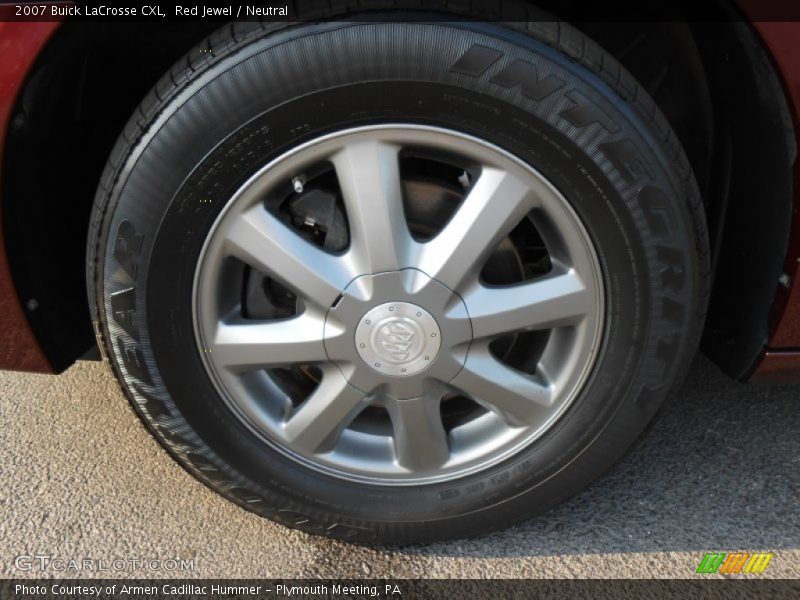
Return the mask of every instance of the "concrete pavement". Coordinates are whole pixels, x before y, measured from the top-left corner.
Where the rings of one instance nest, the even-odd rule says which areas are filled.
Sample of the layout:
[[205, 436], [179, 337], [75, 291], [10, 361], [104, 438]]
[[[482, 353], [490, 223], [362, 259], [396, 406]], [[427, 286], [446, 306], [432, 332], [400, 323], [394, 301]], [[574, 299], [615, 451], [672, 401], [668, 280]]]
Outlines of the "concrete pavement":
[[[730, 381], [705, 359], [699, 358], [681, 390], [675, 394], [645, 439], [624, 461], [586, 491], [547, 514], [521, 526], [480, 539], [407, 548], [365, 548], [294, 532], [259, 518], [218, 497], [179, 468], [146, 432], [129, 408], [109, 370], [101, 363], [79, 363], [60, 377], [0, 372], [0, 577], [93, 575], [86, 572], [20, 571], [14, 567], [16, 556], [38, 554], [70, 559], [193, 559], [194, 570], [176, 575], [202, 577], [690, 577], [706, 551], [774, 551], [764, 577], [800, 577], [800, 386], [743, 386]], [[171, 575], [166, 572], [135, 572], [135, 576]]]

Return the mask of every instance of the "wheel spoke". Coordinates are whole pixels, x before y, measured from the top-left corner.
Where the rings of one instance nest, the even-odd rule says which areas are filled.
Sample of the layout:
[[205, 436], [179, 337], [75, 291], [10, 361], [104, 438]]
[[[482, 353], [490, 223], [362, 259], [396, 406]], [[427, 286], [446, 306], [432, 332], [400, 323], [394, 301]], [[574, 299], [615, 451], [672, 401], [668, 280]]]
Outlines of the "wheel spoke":
[[[235, 192], [212, 227], [198, 262], [193, 306], [204, 363], [234, 415], [306, 471], [382, 486], [442, 485], [506, 460], [509, 453], [540, 438], [579, 394], [599, 354], [604, 326], [604, 279], [591, 238], [568, 201], [544, 176], [486, 140], [419, 124], [384, 124], [325, 133], [274, 158]], [[544, 251], [551, 266], [546, 274], [512, 284], [491, 285], [506, 278], [489, 274], [499, 253], [534, 260]], [[347, 220], [346, 237], [327, 238], [326, 249], [316, 242], [332, 226], [341, 226], [342, 214], [320, 214], [333, 206], [305, 195], [333, 185]], [[294, 189], [315, 210], [295, 219], [304, 223], [301, 231], [271, 205]], [[295, 315], [279, 319], [246, 319], [269, 311], [260, 309], [260, 283], [265, 295], [296, 305]], [[458, 187], [448, 183], [459, 172]], [[414, 237], [431, 229], [432, 237]]]
[[478, 285], [464, 296], [472, 325], [472, 334], [475, 339], [494, 336], [515, 331], [549, 329], [560, 326], [577, 324], [593, 310], [595, 300], [593, 294], [584, 285], [578, 274], [571, 270], [569, 272], [544, 277], [525, 284], [496, 288]]
[[323, 340], [324, 320], [318, 316], [304, 313], [299, 316], [283, 320], [270, 322], [256, 321], [242, 321], [232, 324], [219, 323], [213, 345], [207, 349], [216, 363], [234, 371], [243, 371], [295, 363], [312, 363], [327, 360]]
[[548, 413], [547, 409], [552, 401], [552, 390], [532, 377], [508, 367], [490, 355], [487, 347], [475, 351], [471, 350], [464, 367], [450, 383], [470, 395], [475, 401], [498, 413], [511, 424], [517, 426], [530, 426]]
[[398, 464], [411, 471], [431, 472], [440, 467], [448, 460], [450, 453], [447, 437], [441, 418], [440, 407], [442, 392], [441, 388], [437, 388], [421, 398], [387, 401], [387, 407], [393, 426], [396, 457]]
[[310, 453], [322, 452], [333, 449], [342, 431], [365, 405], [364, 393], [349, 385], [337, 368], [331, 367], [324, 370], [320, 384], [295, 412], [285, 424], [283, 430], [287, 442]]
[[341, 189], [348, 217], [351, 239], [351, 256], [363, 272], [374, 273], [399, 269], [408, 266], [408, 256], [414, 242], [410, 235], [404, 215], [398, 157], [399, 147], [384, 142], [365, 140], [349, 144], [333, 155], [332, 160]]
[[260, 205], [248, 210], [233, 222], [227, 233], [225, 242], [227, 252], [260, 271], [271, 274], [304, 299], [327, 309], [353, 277], [345, 261], [341, 258], [327, 253], [303, 239]]
[[486, 260], [500, 242], [522, 219], [533, 206], [534, 193], [521, 180], [509, 172], [493, 168], [485, 168], [460, 207], [444, 229], [431, 241], [421, 246], [417, 260], [418, 268], [452, 289], [458, 289], [461, 283], [470, 276], [477, 276]]

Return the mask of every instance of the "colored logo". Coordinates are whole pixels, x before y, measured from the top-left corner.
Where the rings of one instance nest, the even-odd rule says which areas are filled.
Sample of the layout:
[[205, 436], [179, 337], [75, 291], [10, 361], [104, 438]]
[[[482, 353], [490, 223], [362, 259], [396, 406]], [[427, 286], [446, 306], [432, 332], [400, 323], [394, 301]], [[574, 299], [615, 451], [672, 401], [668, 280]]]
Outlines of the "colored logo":
[[728, 574], [762, 574], [775, 554], [772, 553], [760, 553], [738, 552], [731, 553], [719, 552], [705, 553], [705, 555], [697, 568], [696, 573], [709, 574], [717, 573]]

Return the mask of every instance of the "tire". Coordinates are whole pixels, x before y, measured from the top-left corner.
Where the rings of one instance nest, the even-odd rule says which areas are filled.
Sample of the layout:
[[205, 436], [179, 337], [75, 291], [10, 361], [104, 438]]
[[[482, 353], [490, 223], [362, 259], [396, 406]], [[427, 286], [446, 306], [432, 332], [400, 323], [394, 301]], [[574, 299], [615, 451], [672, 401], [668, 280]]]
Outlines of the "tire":
[[[286, 26], [244, 23], [226, 27], [191, 52], [152, 90], [129, 122], [112, 153], [96, 197], [88, 247], [89, 296], [109, 361], [134, 409], [158, 441], [196, 478], [242, 507], [290, 527], [356, 542], [411, 543], [477, 535], [528, 519], [581, 490], [619, 459], [640, 435], [689, 364], [697, 346], [708, 295], [708, 248], [703, 209], [690, 166], [665, 118], [637, 82], [616, 61], [574, 28], [556, 23], [520, 25], [366, 20]], [[515, 333], [509, 351], [521, 356], [541, 342], [544, 357], [551, 340], [571, 340], [585, 366], [570, 372], [572, 393], [550, 382], [554, 407], [537, 431], [510, 424], [516, 445], [481, 436], [487, 460], [437, 471], [420, 458], [420, 470], [369, 457], [379, 468], [357, 463], [329, 437], [312, 455], [280, 441], [284, 415], [271, 407], [293, 402], [294, 386], [270, 372], [268, 389], [261, 373], [230, 387], [214, 362], [228, 356], [203, 342], [204, 305], [257, 312], [244, 290], [253, 280], [268, 285], [258, 268], [220, 259], [211, 281], [223, 282], [205, 295], [203, 272], [228, 217], [271, 163], [306, 194], [305, 181], [280, 165], [328, 139], [357, 141], [388, 129], [394, 134], [462, 144], [469, 157], [481, 152], [552, 190], [556, 240], [562, 217], [574, 227], [564, 244], [587, 239], [586, 261], [597, 265], [595, 294], [580, 322], [595, 325], [540, 336]], [[334, 216], [325, 232], [309, 212], [304, 223], [281, 212], [285, 225], [302, 229], [323, 276], [329, 259]], [[414, 410], [405, 383], [423, 378], [389, 375], [365, 364], [358, 365], [368, 381], [391, 381], [384, 398], [392, 426], [396, 407]], [[466, 392], [468, 410], [488, 431], [507, 416], [503, 396]], [[452, 378], [472, 371], [474, 358], [499, 352], [470, 338], [468, 351], [429, 350], [437, 366], [445, 355], [459, 362]], [[462, 318], [474, 336], [482, 329], [469, 292], [431, 279], [452, 306], [467, 302]], [[345, 207], [346, 225], [336, 231], [357, 241], [383, 215], [378, 208], [360, 226]], [[292, 275], [278, 273], [275, 280], [290, 299], [288, 313], [314, 302], [301, 300]], [[508, 386], [520, 370], [529, 382], [542, 374], [519, 363], [485, 386]], [[403, 347], [374, 334], [366, 350], [405, 356]], [[346, 439], [360, 440], [383, 421], [380, 405], [369, 423]], [[467, 199], [481, 178], [465, 166], [462, 181]], [[250, 417], [236, 398], [241, 391], [242, 402], [264, 403], [264, 414]], [[353, 298], [345, 281], [331, 311]], [[439, 332], [410, 315], [413, 332]], [[437, 316], [444, 342], [457, 335]], [[555, 270], [559, 259], [547, 241], [549, 268]], [[460, 162], [435, 154], [444, 171]], [[330, 377], [303, 366], [302, 378]], [[278, 423], [275, 436], [254, 422]], [[363, 268], [358, 276], [375, 277], [376, 269]], [[396, 367], [417, 369], [402, 357]], [[428, 161], [426, 145], [415, 164]], [[281, 316], [274, 301], [265, 310]], [[329, 198], [314, 206], [334, 206]]]

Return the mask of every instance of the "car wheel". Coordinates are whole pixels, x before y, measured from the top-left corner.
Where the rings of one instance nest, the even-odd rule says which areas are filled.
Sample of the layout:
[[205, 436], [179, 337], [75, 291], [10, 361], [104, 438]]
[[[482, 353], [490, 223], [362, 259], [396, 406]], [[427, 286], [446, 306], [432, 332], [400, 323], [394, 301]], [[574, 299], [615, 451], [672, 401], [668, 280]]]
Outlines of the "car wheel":
[[403, 543], [474, 535], [524, 520], [584, 488], [623, 454], [649, 422], [695, 352], [707, 298], [708, 253], [703, 214], [691, 169], [664, 117], [632, 77], [589, 39], [564, 24], [429, 23], [360, 19], [293, 26], [241, 24], [225, 28], [184, 58], [150, 93], [126, 127], [110, 159], [96, 198], [89, 243], [90, 296], [109, 360], [138, 415], [180, 464], [213, 489], [254, 512], [293, 527], [344, 539]]

